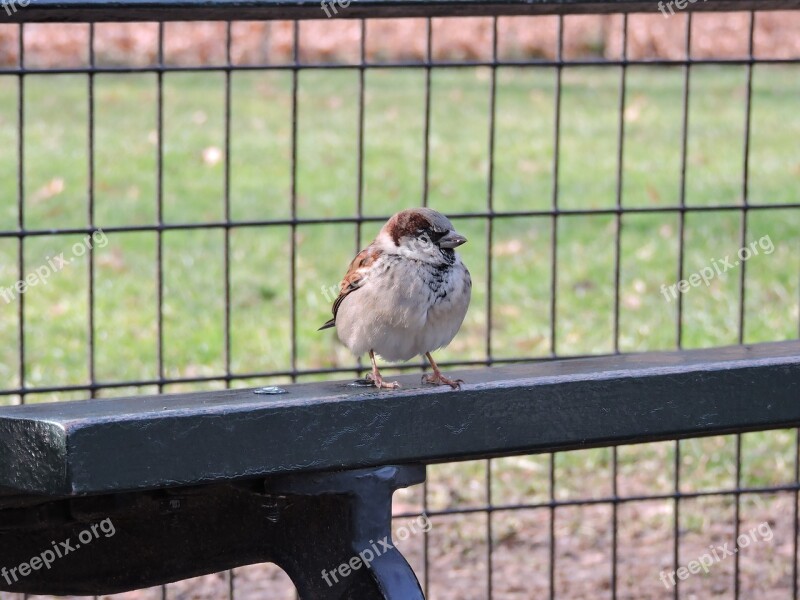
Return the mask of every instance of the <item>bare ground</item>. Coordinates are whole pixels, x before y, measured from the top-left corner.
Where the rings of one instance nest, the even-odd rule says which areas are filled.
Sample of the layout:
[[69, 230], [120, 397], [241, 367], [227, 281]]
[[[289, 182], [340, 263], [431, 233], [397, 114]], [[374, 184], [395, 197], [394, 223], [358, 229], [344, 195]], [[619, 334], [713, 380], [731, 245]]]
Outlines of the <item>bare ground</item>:
[[[398, 544], [423, 583], [427, 580], [429, 600], [484, 600], [488, 598], [487, 513], [433, 514], [429, 536], [429, 568], [426, 576], [423, 558], [425, 535], [413, 534]], [[794, 492], [741, 496], [741, 532], [749, 537], [748, 545], [739, 550], [741, 597], [767, 600], [791, 597], [794, 544]], [[673, 567], [673, 499], [620, 502], [617, 511], [617, 560], [616, 577], [617, 597], [622, 600], [671, 599], [672, 586], [658, 579], [663, 570], [667, 583]], [[611, 598], [614, 516], [611, 504], [560, 506], [554, 512], [555, 553], [554, 578], [556, 598]], [[550, 507], [499, 510], [492, 515], [491, 530], [492, 599], [517, 600], [547, 596], [550, 583]], [[733, 590], [736, 559], [722, 551], [723, 544], [735, 548], [733, 495], [680, 500], [680, 566], [689, 566], [689, 562], [715, 550], [718, 556], [705, 575], [702, 571], [679, 583], [683, 599], [730, 596]], [[294, 600], [294, 589], [283, 571], [272, 565], [252, 565], [234, 570], [234, 586], [238, 600]], [[475, 478], [449, 481], [429, 481], [429, 501], [433, 509], [478, 507], [483, 481]], [[174, 600], [207, 600], [227, 598], [229, 574], [221, 573], [167, 585], [167, 597]], [[398, 492], [395, 501], [396, 518], [394, 532], [414, 520], [408, 514], [420, 510], [420, 488]], [[160, 587], [111, 596], [103, 596], [103, 600], [160, 600]], [[436, 496], [448, 486], [473, 486], [475, 495], [456, 493], [441, 507]], [[21, 596], [0, 593], [1, 600], [21, 600]]]

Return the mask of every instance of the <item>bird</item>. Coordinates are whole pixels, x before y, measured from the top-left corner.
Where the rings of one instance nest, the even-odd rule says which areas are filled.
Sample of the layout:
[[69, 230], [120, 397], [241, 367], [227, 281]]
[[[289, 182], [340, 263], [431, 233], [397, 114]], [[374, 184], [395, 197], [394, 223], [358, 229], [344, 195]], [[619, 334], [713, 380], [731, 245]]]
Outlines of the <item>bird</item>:
[[375, 354], [390, 362], [406, 361], [423, 354], [430, 363], [433, 373], [423, 376], [422, 382], [459, 389], [463, 381], [450, 379], [443, 374], [432, 357], [432, 352], [448, 345], [461, 327], [469, 305], [472, 285], [470, 273], [455, 250], [468, 240], [459, 234], [446, 216], [430, 208], [412, 208], [396, 213], [383, 225], [375, 239], [355, 256], [339, 286], [340, 292], [332, 307], [333, 316], [319, 330], [335, 327], [339, 339], [356, 357], [368, 353], [373, 368], [366, 379], [379, 390], [400, 388], [398, 381], [388, 382], [381, 377]]

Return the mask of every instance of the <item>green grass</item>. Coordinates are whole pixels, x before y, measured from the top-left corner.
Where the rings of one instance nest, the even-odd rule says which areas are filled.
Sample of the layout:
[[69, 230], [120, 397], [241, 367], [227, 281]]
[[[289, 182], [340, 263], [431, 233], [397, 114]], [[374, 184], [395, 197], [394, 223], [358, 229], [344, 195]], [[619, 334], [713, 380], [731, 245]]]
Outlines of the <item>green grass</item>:
[[[30, 229], [86, 226], [88, 202], [88, 94], [85, 76], [27, 76], [25, 88], [24, 223]], [[156, 77], [148, 74], [95, 76], [95, 223], [106, 226], [155, 223], [157, 186]], [[224, 219], [224, 74], [169, 74], [164, 77], [163, 220], [199, 223]], [[230, 203], [233, 220], [281, 219], [291, 216], [292, 79], [290, 73], [246, 72], [232, 75]], [[359, 106], [357, 71], [301, 71], [298, 85], [297, 216], [330, 218], [354, 215], [357, 206]], [[109, 234], [108, 246], [96, 250], [96, 377], [103, 382], [157, 377], [156, 294], [156, 235], [142, 232]], [[222, 375], [224, 371], [223, 231], [168, 231], [164, 236], [164, 367], [166, 377]], [[231, 233], [231, 366], [237, 373], [290, 369], [290, 227], [234, 229]], [[500, 68], [497, 77], [493, 202], [496, 211], [549, 209], [552, 201], [556, 72], [551, 68]], [[414, 70], [367, 71], [364, 122], [363, 202], [365, 215], [384, 215], [421, 203], [424, 126], [424, 71]], [[484, 211], [487, 205], [491, 72], [481, 68], [435, 70], [432, 77], [429, 195], [431, 205], [449, 213]], [[497, 218], [494, 225], [491, 338], [494, 357], [544, 356], [550, 353], [551, 218]], [[609, 208], [617, 202], [617, 143], [620, 70], [567, 67], [563, 73], [558, 201], [564, 209]], [[683, 76], [680, 69], [633, 67], [628, 70], [621, 203], [626, 207], [674, 206], [679, 202]], [[614, 216], [564, 216], [557, 221], [556, 349], [561, 355], [613, 351]], [[699, 67], [692, 70], [685, 198], [689, 206], [738, 203], [742, 201], [746, 78], [742, 67]], [[659, 289], [677, 281], [679, 222], [675, 213], [626, 214], [621, 218], [620, 349], [629, 352], [675, 347], [676, 302], [666, 302]], [[84, 257], [25, 294], [26, 386], [80, 385], [88, 382], [88, 267]], [[754, 70], [748, 196], [752, 204], [786, 204], [800, 201], [800, 68], [759, 65]], [[746, 267], [745, 342], [797, 338], [800, 209], [749, 212], [746, 242], [770, 235], [775, 253], [753, 257]], [[355, 250], [356, 226], [330, 223], [297, 227], [297, 367], [302, 370], [354, 364], [331, 332], [315, 331], [330, 313], [322, 288], [336, 285]], [[685, 295], [683, 345], [696, 348], [737, 342], [740, 267]], [[487, 328], [486, 221], [464, 219], [457, 224], [471, 241], [462, 250], [475, 282], [473, 302], [460, 335], [438, 358], [452, 360], [484, 359]], [[739, 249], [740, 213], [711, 211], [686, 216], [685, 276]], [[0, 86], [0, 230], [17, 228], [17, 78], [5, 77]], [[746, 448], [757, 458], [743, 476], [755, 485], [790, 467], [791, 434], [751, 434]], [[589, 493], [609, 469], [610, 449], [563, 454], [556, 467], [575, 474], [578, 487], [558, 494]], [[0, 302], [0, 376], [9, 388], [19, 386], [17, 302]], [[730, 478], [730, 437], [683, 443], [715, 484]], [[45, 236], [24, 240], [25, 274], [80, 240], [80, 236]], [[0, 285], [7, 288], [17, 280], [17, 240], [0, 238]], [[670, 462], [668, 446], [643, 446], [636, 459]], [[33, 394], [31, 401], [73, 399], [85, 393]], [[546, 475], [534, 458], [508, 467]], [[361, 227], [362, 244], [373, 237], [378, 227], [371, 223]], [[529, 485], [508, 480], [509, 498]], [[167, 391], [220, 387], [211, 385], [168, 386]], [[137, 391], [126, 389], [103, 392], [106, 396]]]

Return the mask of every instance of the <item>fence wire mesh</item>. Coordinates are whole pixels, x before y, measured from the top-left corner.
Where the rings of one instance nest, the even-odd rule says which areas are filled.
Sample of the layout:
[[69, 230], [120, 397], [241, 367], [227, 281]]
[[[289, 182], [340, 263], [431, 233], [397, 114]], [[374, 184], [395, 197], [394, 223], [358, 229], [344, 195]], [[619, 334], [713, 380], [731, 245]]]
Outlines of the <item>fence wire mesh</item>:
[[[134, 64], [95, 53], [96, 32], [108, 24], [4, 26], [4, 34], [17, 37], [16, 64], [0, 68], [4, 144], [0, 177], [7, 200], [0, 223], [0, 269], [10, 298], [0, 305], [0, 325], [7, 341], [0, 366], [8, 382], [0, 397], [10, 403], [206, 389], [360, 375], [363, 366], [314, 329], [326, 319], [330, 296], [349, 259], [396, 209], [428, 204], [450, 215], [471, 241], [463, 250], [477, 286], [465, 328], [439, 364], [455, 367], [796, 338], [800, 330], [799, 58], [757, 54], [757, 13], [747, 13], [737, 52], [718, 57], [707, 51], [715, 40], [696, 35], [693, 22], [714, 17], [678, 14], [681, 44], [656, 57], [628, 51], [640, 15], [603, 16], [618, 29], [618, 47], [590, 48], [567, 44], [576, 17], [535, 17], [553, 29], [553, 49], [540, 57], [515, 54], [499, 38], [520, 16], [483, 19], [488, 33], [480, 51], [439, 57], [436, 29], [449, 19], [422, 19], [422, 56], [382, 56], [367, 51], [373, 21], [362, 21], [334, 58], [303, 56], [304, 22], [291, 22], [288, 60], [235, 61], [238, 22], [226, 22], [216, 58], [180, 65], [165, 50], [171, 24], [141, 24], [156, 32], [153, 64]], [[743, 597], [798, 597], [798, 432], [778, 431], [431, 466], [427, 485], [397, 495], [397, 525], [424, 511], [433, 522], [430, 533], [400, 543], [431, 598], [675, 598], [714, 593]], [[278, 570], [259, 566], [139, 593], [130, 597], [293, 598], [291, 584]], [[79, 64], [31, 64], [27, 30], [36, 27], [83, 27], [87, 52]], [[659, 580], [700, 556], [751, 532], [752, 547], [713, 564], [710, 574]], [[48, 263], [53, 275], [14, 292], [14, 285]], [[721, 257], [751, 250], [725, 275]], [[710, 267], [713, 281], [676, 287]], [[60, 275], [51, 262], [58, 255], [65, 261]], [[398, 369], [421, 369], [419, 361]]]

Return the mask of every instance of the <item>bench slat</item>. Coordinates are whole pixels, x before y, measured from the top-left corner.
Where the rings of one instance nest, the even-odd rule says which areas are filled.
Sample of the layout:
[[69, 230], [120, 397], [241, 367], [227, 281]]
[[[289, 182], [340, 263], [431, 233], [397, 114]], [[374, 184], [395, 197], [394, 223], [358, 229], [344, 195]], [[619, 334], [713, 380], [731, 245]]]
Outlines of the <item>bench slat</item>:
[[284, 386], [288, 393], [277, 396], [256, 395], [252, 389], [0, 407], [0, 489], [5, 493], [62, 496], [160, 488], [304, 471], [350, 469], [387, 464], [427, 463], [551, 451], [800, 425], [800, 341], [677, 352], [640, 354], [535, 363], [452, 373], [466, 381], [461, 391], [419, 385], [419, 375], [398, 376], [404, 389], [379, 392], [334, 381]]

